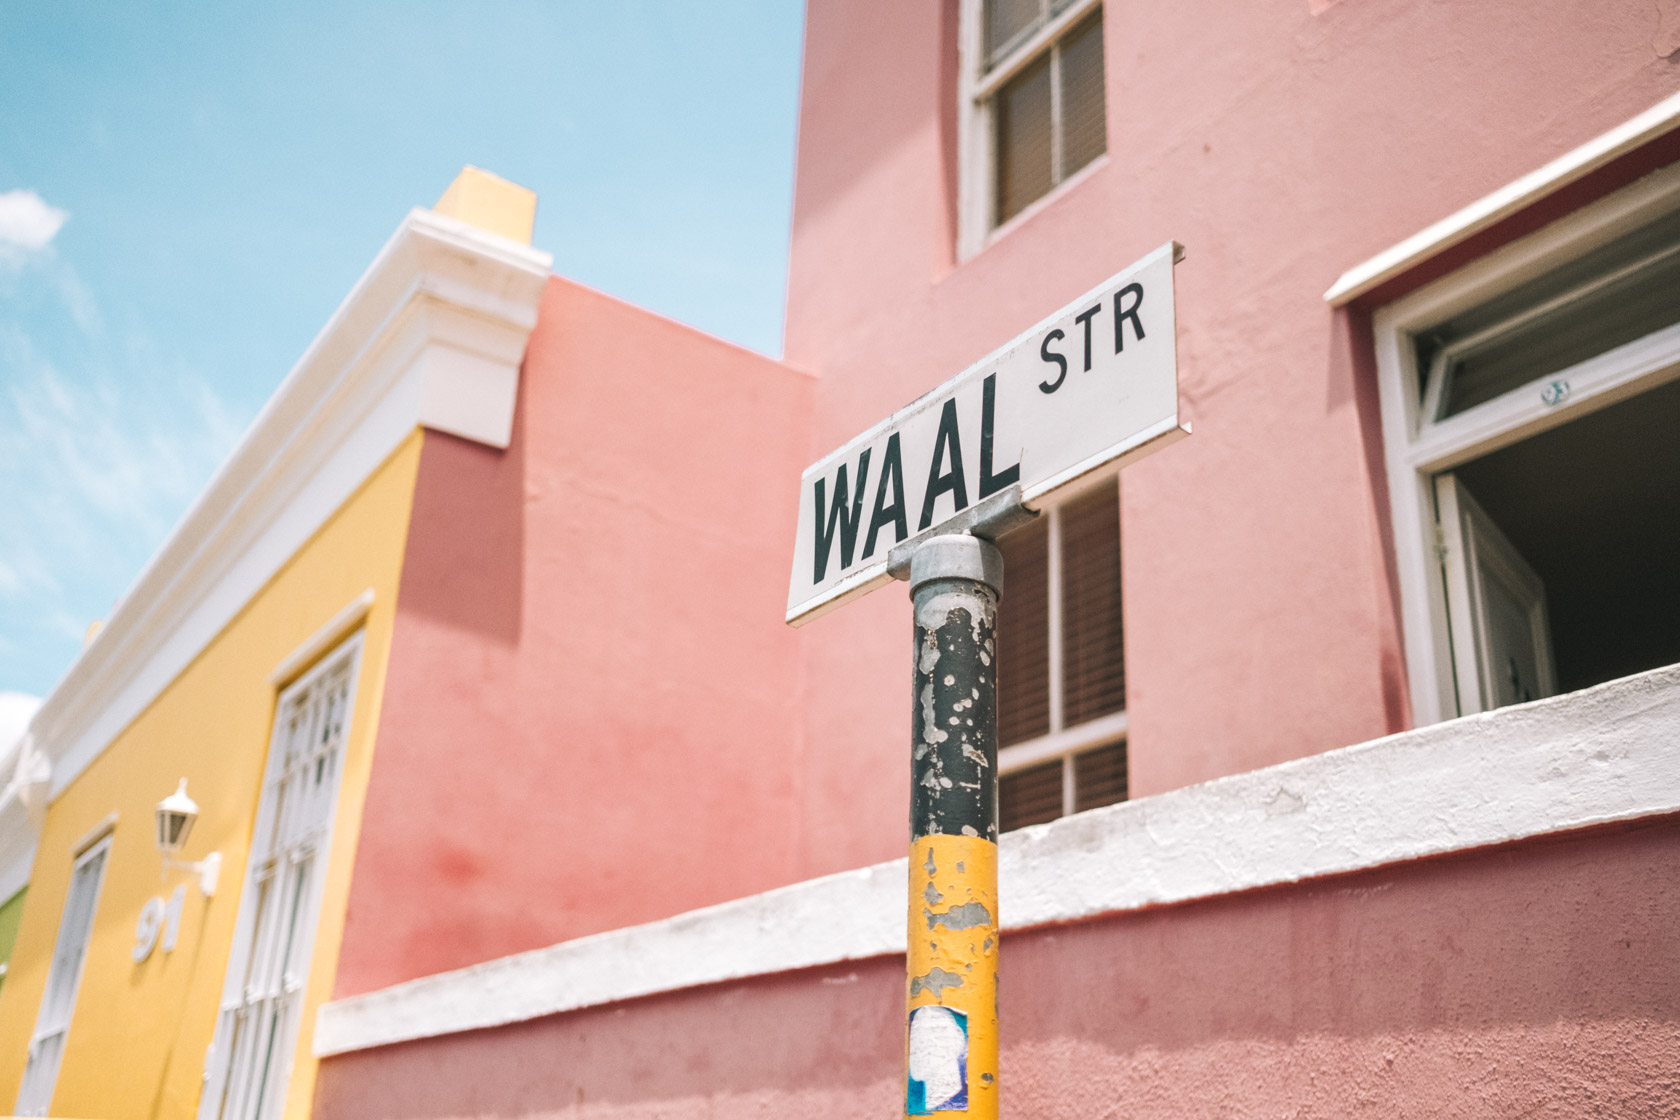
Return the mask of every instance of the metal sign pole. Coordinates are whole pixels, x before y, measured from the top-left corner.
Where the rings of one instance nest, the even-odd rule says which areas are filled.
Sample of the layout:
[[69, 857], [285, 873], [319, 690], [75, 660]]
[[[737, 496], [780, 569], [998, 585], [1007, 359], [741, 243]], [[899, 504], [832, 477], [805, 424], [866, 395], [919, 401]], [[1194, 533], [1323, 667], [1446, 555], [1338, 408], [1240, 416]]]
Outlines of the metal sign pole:
[[964, 533], [929, 537], [915, 546], [908, 571], [914, 608], [914, 662], [911, 825], [909, 871], [906, 1116], [958, 1111], [985, 1120], [998, 1117], [996, 659], [995, 627], [1004, 574], [1001, 553], [992, 542]]
[[1173, 270], [1184, 250], [1170, 241], [804, 470], [785, 619], [799, 626], [895, 578], [911, 580], [915, 636], [905, 1115], [960, 1113], [991, 1120], [998, 1116], [996, 620], [1003, 573], [1001, 555], [990, 540], [1037, 515], [1027, 506], [1079, 481], [1099, 478], [1190, 433], [1178, 414]]

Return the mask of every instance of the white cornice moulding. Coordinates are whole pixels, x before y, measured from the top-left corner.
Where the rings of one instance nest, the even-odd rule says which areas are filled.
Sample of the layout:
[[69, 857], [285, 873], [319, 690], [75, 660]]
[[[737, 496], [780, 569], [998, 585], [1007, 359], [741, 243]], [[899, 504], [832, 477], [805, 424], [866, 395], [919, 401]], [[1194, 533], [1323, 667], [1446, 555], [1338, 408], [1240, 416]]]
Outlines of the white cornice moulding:
[[29, 882], [48, 799], [52, 772], [50, 760], [37, 748], [33, 735], [25, 732], [10, 758], [12, 772], [0, 792], [0, 902], [4, 902]]
[[33, 865], [38, 846], [38, 839], [34, 833], [17, 833], [15, 840], [9, 831], [16, 823], [8, 818], [15, 809], [12, 805], [0, 807], [0, 830], [7, 830], [7, 839], [0, 842], [4, 849], [4, 855], [0, 857], [0, 903], [7, 901], [30, 883]]
[[[1017, 930], [1353, 872], [1608, 823], [1680, 812], [1680, 666], [1671, 666], [1574, 694], [1473, 716], [1009, 833], [1000, 843], [1000, 894], [1004, 929]], [[586, 937], [321, 1005], [312, 1044], [319, 1057], [506, 1024], [663, 992], [904, 952], [906, 861], [899, 860], [794, 885], [647, 924]]]
[[519, 369], [551, 267], [551, 255], [420, 208], [409, 214], [262, 410], [239, 443], [33, 718], [30, 731], [52, 762], [52, 793], [55, 797], [165, 688], [418, 425], [501, 447], [509, 442]]
[[1514, 181], [1343, 273], [1322, 298], [1333, 306], [1343, 306], [1401, 274], [1633, 150], [1680, 127], [1680, 92], [1658, 103], [1650, 109]]

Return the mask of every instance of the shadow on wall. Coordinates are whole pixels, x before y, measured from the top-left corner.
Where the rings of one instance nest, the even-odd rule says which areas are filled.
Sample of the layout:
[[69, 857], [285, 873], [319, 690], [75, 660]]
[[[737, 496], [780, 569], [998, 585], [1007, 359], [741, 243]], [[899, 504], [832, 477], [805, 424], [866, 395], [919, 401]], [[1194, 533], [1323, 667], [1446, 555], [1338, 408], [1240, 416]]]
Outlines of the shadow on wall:
[[511, 647], [519, 645], [522, 627], [525, 553], [526, 432], [528, 372], [522, 364], [509, 448], [501, 450], [443, 432], [427, 430], [420, 463], [399, 595], [401, 609]]
[[1387, 595], [1383, 622], [1384, 644], [1379, 670], [1386, 732], [1391, 735], [1413, 727], [1408, 705], [1409, 691], [1400, 645], [1401, 600], [1386, 465], [1371, 313], [1359, 306], [1337, 308], [1331, 317], [1326, 409], [1330, 414], [1351, 404], [1356, 411], [1363, 464], [1381, 557]]
[[[1004, 1112], [1017, 1118], [1273, 1115], [1342, 1116], [1358, 1101], [1380, 1115], [1672, 1115], [1680, 1100], [1672, 1063], [1680, 1035], [1680, 819], [1668, 819], [1006, 937], [1002, 994]], [[896, 1114], [903, 1047], [901, 959], [881, 959], [675, 993], [520, 1024], [327, 1059], [321, 1070], [313, 1115], [323, 1118], [566, 1117], [873, 1118]]]

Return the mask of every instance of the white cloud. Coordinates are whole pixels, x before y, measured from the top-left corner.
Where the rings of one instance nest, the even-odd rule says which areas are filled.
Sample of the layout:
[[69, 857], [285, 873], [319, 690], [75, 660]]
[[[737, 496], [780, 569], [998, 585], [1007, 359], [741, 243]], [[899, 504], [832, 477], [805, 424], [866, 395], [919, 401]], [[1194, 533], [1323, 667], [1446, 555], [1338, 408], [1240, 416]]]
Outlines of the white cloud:
[[68, 212], [49, 205], [34, 190], [17, 189], [0, 193], [0, 255], [10, 254], [16, 256], [41, 251], [49, 246], [69, 216]]
[[[129, 384], [85, 372], [75, 381], [67, 377], [20, 332], [0, 324], [0, 366], [10, 367], [15, 378], [0, 397], [0, 476], [38, 532], [66, 544], [95, 550], [110, 531], [133, 533], [155, 546], [237, 439], [241, 428], [209, 385], [192, 375], [153, 369]], [[3, 557], [15, 577], [27, 575], [16, 554]], [[12, 534], [0, 530], [0, 543]]]
[[[19, 289], [14, 302], [0, 283], [0, 511], [0, 685], [45, 692], [60, 666], [74, 658], [89, 620], [108, 615], [113, 598], [129, 584], [240, 435], [242, 425], [204, 377], [157, 348], [143, 330], [131, 329], [114, 338], [98, 326], [101, 316], [91, 296], [81, 308], [58, 286], [35, 283]], [[42, 275], [74, 274], [67, 262], [46, 258]]]

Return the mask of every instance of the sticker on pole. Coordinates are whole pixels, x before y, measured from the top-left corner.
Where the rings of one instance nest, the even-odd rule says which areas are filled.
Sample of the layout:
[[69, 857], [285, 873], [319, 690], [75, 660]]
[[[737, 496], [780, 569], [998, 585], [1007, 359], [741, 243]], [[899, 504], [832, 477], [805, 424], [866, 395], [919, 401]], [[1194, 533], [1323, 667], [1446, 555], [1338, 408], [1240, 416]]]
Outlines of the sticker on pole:
[[968, 1106], [967, 1058], [968, 1042], [966, 1014], [938, 1005], [912, 1008], [909, 1019], [909, 1045], [906, 1114], [914, 1116], [946, 1111], [966, 1111]]
[[1187, 433], [1178, 416], [1173, 268], [1183, 249], [1170, 242], [1052, 315], [992, 354], [807, 468], [802, 477], [797, 532], [786, 619], [797, 626], [889, 581], [888, 554], [898, 543], [939, 532], [945, 523], [986, 498], [1018, 484], [1028, 507], [1070, 482], [1108, 472]]

